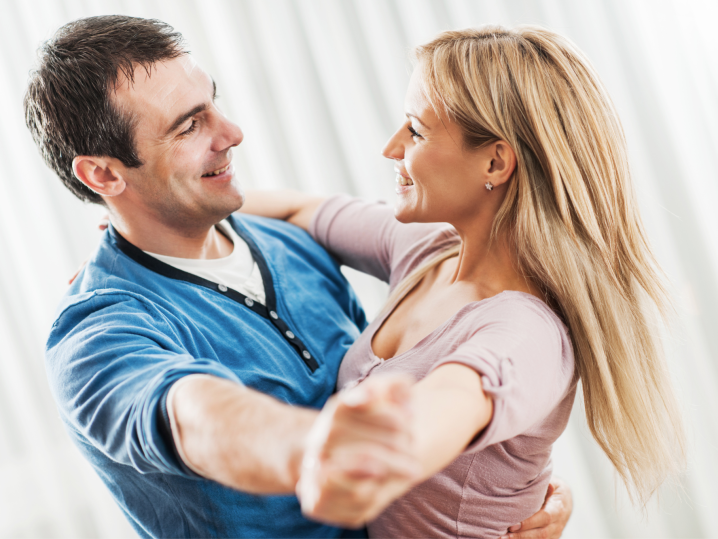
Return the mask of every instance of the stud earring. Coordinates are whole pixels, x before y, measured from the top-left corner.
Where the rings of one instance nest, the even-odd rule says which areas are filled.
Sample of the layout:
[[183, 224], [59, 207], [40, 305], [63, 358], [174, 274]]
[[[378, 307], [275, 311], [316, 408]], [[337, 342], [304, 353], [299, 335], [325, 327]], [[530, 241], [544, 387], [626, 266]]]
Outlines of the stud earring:
[[488, 191], [492, 191], [494, 186], [493, 185], [491, 182], [486, 182], [485, 186]]

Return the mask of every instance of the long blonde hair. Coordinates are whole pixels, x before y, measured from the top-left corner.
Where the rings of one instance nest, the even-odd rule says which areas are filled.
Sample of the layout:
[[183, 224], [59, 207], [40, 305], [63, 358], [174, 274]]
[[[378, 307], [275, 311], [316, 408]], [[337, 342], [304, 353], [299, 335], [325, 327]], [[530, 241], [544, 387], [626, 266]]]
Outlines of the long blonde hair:
[[[570, 328], [578, 374], [581, 378], [587, 422], [594, 437], [633, 494], [644, 504], [665, 479], [682, 468], [685, 456], [682, 421], [663, 355], [655, 313], [667, 317], [670, 302], [641, 224], [630, 175], [624, 134], [613, 104], [588, 60], [568, 39], [535, 25], [508, 30], [497, 26], [445, 32], [429, 43], [416, 49], [417, 68], [422, 70], [424, 92], [439, 114], [444, 114], [461, 127], [467, 148], [475, 148], [502, 139], [516, 151], [517, 166], [493, 225], [492, 238], [506, 232], [516, 251], [520, 270], [538, 286]], [[390, 305], [412, 288], [436, 265], [459, 251], [455, 246], [414, 272], [391, 294]]]

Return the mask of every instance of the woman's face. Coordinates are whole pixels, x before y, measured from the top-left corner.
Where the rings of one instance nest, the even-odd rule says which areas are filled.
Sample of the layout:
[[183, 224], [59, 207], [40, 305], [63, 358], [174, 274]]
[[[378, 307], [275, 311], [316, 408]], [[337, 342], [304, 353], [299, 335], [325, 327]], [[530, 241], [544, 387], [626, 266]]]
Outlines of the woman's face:
[[467, 219], [471, 220], [476, 217], [486, 196], [492, 193], [485, 188], [485, 176], [491, 161], [486, 149], [467, 150], [464, 146], [460, 127], [444, 115], [438, 116], [423, 92], [421, 66], [416, 66], [406, 94], [405, 111], [407, 119], [388, 141], [383, 151], [385, 157], [396, 160], [396, 189], [397, 197], [394, 209], [396, 218], [402, 222], [450, 222], [457, 227]]

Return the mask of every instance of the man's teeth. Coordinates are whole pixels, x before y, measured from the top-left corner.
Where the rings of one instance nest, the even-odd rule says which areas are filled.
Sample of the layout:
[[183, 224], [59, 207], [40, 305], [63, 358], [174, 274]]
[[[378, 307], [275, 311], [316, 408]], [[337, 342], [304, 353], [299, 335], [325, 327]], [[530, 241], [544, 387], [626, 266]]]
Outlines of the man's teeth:
[[224, 172], [228, 169], [230, 165], [228, 165], [224, 167], [215, 171], [202, 175], [206, 177], [209, 176], [213, 176], [218, 175]]
[[396, 183], [397, 183], [402, 186], [414, 185], [413, 179], [407, 178], [399, 174], [397, 174], [396, 179]]

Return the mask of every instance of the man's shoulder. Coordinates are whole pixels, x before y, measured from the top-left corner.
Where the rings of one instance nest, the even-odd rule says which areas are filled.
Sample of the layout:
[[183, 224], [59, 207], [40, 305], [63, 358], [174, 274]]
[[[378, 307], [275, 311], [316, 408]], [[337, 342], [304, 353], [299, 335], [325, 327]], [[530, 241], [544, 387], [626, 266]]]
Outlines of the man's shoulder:
[[145, 275], [140, 278], [133, 274], [142, 272], [135, 262], [124, 256], [105, 238], [62, 298], [56, 310], [55, 317], [49, 336], [48, 345], [60, 338], [84, 321], [103, 318], [104, 314], [114, 313], [112, 318], [121, 321], [121, 313], [159, 314], [160, 308], [153, 299], [154, 295], [152, 284]]

